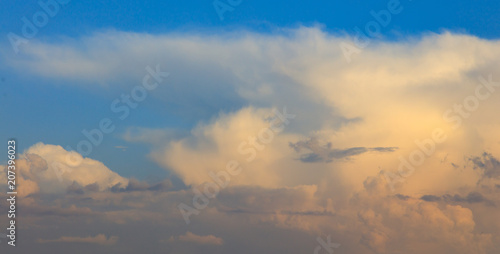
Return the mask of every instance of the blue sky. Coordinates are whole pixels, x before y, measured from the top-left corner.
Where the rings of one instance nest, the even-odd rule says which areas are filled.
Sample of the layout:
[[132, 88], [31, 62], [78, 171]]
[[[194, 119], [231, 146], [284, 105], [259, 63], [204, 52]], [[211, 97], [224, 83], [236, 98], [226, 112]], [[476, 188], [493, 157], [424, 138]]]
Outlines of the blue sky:
[[[223, 31], [236, 31], [242, 29], [272, 34], [278, 29], [302, 26], [320, 26], [324, 30], [335, 34], [352, 33], [355, 26], [361, 27], [373, 18], [370, 14], [371, 9], [376, 11], [386, 9], [387, 1], [328, 1], [307, 3], [292, 1], [243, 1], [232, 10], [224, 13], [224, 21], [220, 19], [211, 1], [112, 1], [71, 1], [35, 35], [37, 40], [46, 41], [57, 40], [63, 37], [77, 38], [90, 35], [98, 31], [113, 30], [157, 34], [173, 32], [194, 32], [211, 34]], [[70, 89], [53, 80], [11, 72], [7, 67], [1, 66], [1, 106], [2, 115], [14, 115], [10, 120], [16, 123], [1, 126], [2, 132], [19, 139], [19, 148], [24, 149], [37, 142], [65, 145], [76, 144], [82, 137], [81, 128], [90, 128], [109, 113], [109, 98], [120, 95], [118, 91], [104, 90], [107, 94], [82, 88]], [[403, 12], [392, 17], [392, 22], [381, 31], [386, 40], [397, 39], [446, 30], [470, 34], [489, 39], [500, 37], [500, 1], [446, 1], [402, 0]], [[192, 119], [154, 109], [155, 102], [151, 101], [141, 105], [126, 121], [118, 124], [115, 134], [106, 136], [105, 141], [91, 156], [104, 162], [126, 176], [146, 178], [148, 174], [164, 174], [164, 171], [146, 159], [148, 148], [138, 145], [124, 151], [113, 147], [127, 145], [119, 136], [128, 126], [147, 126], [155, 128], [192, 128], [200, 119]], [[7, 33], [21, 34], [22, 16], [30, 18], [41, 8], [35, 0], [19, 2], [6, 2], [0, 10], [2, 45], [8, 45]], [[231, 104], [216, 110], [232, 111]], [[152, 170], [137, 172], [136, 167], [146, 167]], [[127, 160], [112, 159], [124, 156], [135, 159]], [[71, 114], [78, 114], [78, 117], [67, 118]], [[212, 115], [204, 115], [204, 120], [209, 119]], [[30, 100], [33, 104], [19, 103]]]
[[[352, 31], [353, 27], [363, 25], [371, 19], [370, 10], [380, 10], [386, 8], [387, 1], [380, 0], [374, 1], [353, 0], [349, 1], [321, 1], [305, 3], [296, 1], [242, 1], [233, 11], [225, 13], [223, 22], [219, 18], [211, 1], [190, 1], [186, 2], [170, 1], [123, 1], [111, 0], [109, 1], [70, 1], [64, 8], [41, 32], [40, 36], [62, 35], [77, 36], [94, 32], [95, 30], [112, 28], [117, 30], [156, 33], [177, 30], [229, 29], [244, 28], [262, 31], [271, 31], [276, 27], [293, 27], [299, 25], [323, 24], [328, 31]], [[403, 12], [395, 17], [395, 21], [384, 33], [391, 34], [392, 30], [404, 34], [418, 34], [422, 32], [438, 32], [444, 29], [467, 32], [485, 38], [499, 38], [500, 17], [498, 13], [500, 6], [498, 1], [479, 0], [471, 1], [458, 1], [402, 0]], [[0, 11], [2, 27], [0, 29], [2, 33], [19, 30], [22, 24], [21, 17], [25, 16], [30, 17], [40, 8], [35, 0], [19, 2], [6, 2]]]

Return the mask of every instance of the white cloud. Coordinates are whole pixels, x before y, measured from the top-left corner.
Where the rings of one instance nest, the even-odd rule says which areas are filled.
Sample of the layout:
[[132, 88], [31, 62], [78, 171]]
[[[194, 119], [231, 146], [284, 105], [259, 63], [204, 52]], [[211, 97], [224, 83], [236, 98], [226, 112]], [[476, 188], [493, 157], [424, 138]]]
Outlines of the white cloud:
[[75, 183], [81, 186], [96, 185], [99, 190], [104, 190], [118, 184], [125, 186], [128, 184], [128, 179], [122, 177], [108, 168], [101, 162], [88, 158], [84, 158], [76, 152], [70, 152], [59, 146], [39, 143], [32, 146], [19, 156], [16, 165], [16, 169], [19, 173], [17, 178], [19, 183], [19, 196], [26, 196], [33, 193], [43, 192], [44, 193], [66, 193], [67, 189], [71, 184]]

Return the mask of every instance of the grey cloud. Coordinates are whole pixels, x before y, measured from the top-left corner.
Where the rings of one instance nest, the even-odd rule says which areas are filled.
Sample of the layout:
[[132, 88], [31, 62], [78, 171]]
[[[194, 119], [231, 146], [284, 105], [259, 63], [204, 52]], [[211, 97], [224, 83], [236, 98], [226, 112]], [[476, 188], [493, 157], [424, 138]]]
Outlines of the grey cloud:
[[486, 198], [481, 194], [481, 193], [473, 191], [475, 192], [469, 192], [466, 196], [462, 196], [458, 194], [452, 195], [447, 194], [442, 196], [430, 195], [425, 195], [420, 198], [422, 200], [429, 202], [438, 202], [442, 200], [449, 203], [450, 202], [467, 203], [471, 204], [476, 203], [484, 203], [487, 205], [494, 205], [494, 203]]
[[462, 196], [457, 194], [453, 196], [447, 195], [445, 197], [450, 200], [454, 202], [476, 203], [482, 203], [480, 202], [490, 203], [490, 201], [485, 198], [481, 193], [477, 192], [471, 192], [466, 196]]
[[325, 210], [323, 211], [291, 211], [287, 210], [281, 211], [262, 211], [260, 210], [242, 209], [243, 208], [235, 209], [219, 208], [218, 210], [225, 213], [246, 214], [272, 215], [277, 214], [291, 215], [310, 216], [334, 216], [335, 214], [334, 212]]
[[428, 202], [436, 202], [441, 200], [441, 197], [433, 195], [425, 195], [420, 198], [420, 199]]
[[99, 187], [98, 183], [95, 183], [84, 186], [82, 186], [75, 181], [72, 184], [67, 187], [66, 192], [69, 194], [77, 194], [81, 195], [85, 193], [86, 192], [95, 192], [99, 191]]
[[290, 143], [289, 146], [297, 152], [301, 152], [304, 148], [305, 149], [313, 152], [310, 153], [303, 154], [300, 156], [300, 160], [307, 163], [318, 162], [324, 162], [328, 163], [333, 161], [335, 159], [349, 159], [350, 157], [373, 151], [374, 152], [392, 152], [396, 151], [399, 147], [355, 147], [344, 149], [338, 149], [332, 148], [332, 143], [328, 141], [325, 145], [320, 144], [319, 140], [315, 138], [310, 138], [309, 140], [296, 142], [297, 143]]
[[486, 152], [485, 152], [480, 156], [478, 156], [469, 158], [470, 161], [474, 164], [474, 168], [477, 169], [479, 168], [484, 170], [483, 176], [487, 178], [499, 178], [500, 176], [500, 161], [491, 154]]
[[405, 201], [409, 199], [411, 197], [409, 196], [400, 194], [396, 194], [395, 197], [401, 200], [405, 200]]

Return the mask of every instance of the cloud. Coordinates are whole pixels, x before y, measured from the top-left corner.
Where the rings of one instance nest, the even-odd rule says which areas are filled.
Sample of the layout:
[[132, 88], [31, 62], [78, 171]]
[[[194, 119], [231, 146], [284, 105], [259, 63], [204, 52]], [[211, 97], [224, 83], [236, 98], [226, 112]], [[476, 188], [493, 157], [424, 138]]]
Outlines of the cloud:
[[443, 197], [432, 195], [425, 195], [420, 198], [422, 200], [430, 202], [438, 202], [442, 200], [447, 202], [470, 203], [472, 204], [477, 203], [484, 203], [488, 205], [493, 205], [495, 204], [491, 201], [485, 198], [484, 195], [476, 191], [472, 191], [474, 192], [469, 192], [466, 196], [462, 196], [458, 194], [452, 195], [447, 194], [442, 196]]
[[55, 205], [50, 206], [34, 204], [24, 204], [26, 208], [30, 211], [25, 213], [32, 216], [34, 215], [37, 216], [53, 216], [61, 218], [62, 217], [69, 217], [90, 216], [97, 214], [87, 207], [78, 207], [75, 205], [71, 205], [70, 207], [66, 208]]
[[134, 178], [130, 178], [127, 186], [123, 187], [121, 183], [117, 183], [119, 184], [113, 186], [110, 190], [113, 192], [121, 192], [142, 191], [165, 191], [171, 189], [172, 189], [173, 185], [171, 181], [168, 179], [156, 184], [150, 184], [146, 182], [139, 181]]
[[99, 191], [99, 185], [96, 183], [87, 185], [83, 187], [75, 181], [71, 184], [71, 185], [67, 187], [67, 193], [72, 194], [83, 194], [87, 191], [90, 192], [94, 191]]
[[483, 176], [487, 178], [500, 178], [500, 161], [491, 154], [485, 152], [480, 156], [476, 156], [469, 159], [473, 163], [475, 168], [481, 169], [485, 172], [483, 172]]
[[304, 149], [310, 150], [314, 152], [301, 155], [300, 160], [303, 162], [332, 162], [333, 159], [348, 159], [353, 156], [359, 155], [364, 153], [372, 151], [379, 152], [393, 152], [399, 148], [395, 147], [376, 147], [372, 148], [360, 147], [354, 147], [346, 149], [334, 149], [331, 142], [326, 143], [324, 146], [321, 146], [316, 138], [310, 138], [309, 140], [296, 142], [297, 143], [290, 143], [290, 147], [292, 147], [295, 151], [299, 152]]
[[32, 194], [40, 192], [45, 193], [63, 193], [77, 191], [78, 186], [84, 186], [88, 190], [104, 190], [120, 183], [126, 185], [128, 184], [128, 180], [122, 177], [108, 168], [101, 162], [88, 158], [84, 158], [79, 154], [75, 152], [70, 152], [59, 146], [39, 143], [32, 146], [23, 153], [17, 161], [16, 169], [19, 173], [18, 177], [19, 183], [19, 195], [23, 197]]
[[[183, 181], [187, 189], [171, 190], [169, 181], [153, 184], [122, 177], [97, 160], [81, 157], [58, 146], [38, 144], [28, 149], [24, 157], [18, 160], [20, 171], [19, 194], [24, 197], [26, 215], [41, 232], [52, 231], [48, 224], [64, 227], [71, 233], [78, 227], [117, 227], [117, 237], [132, 240], [118, 243], [133, 250], [136, 226], [162, 228], [162, 233], [153, 232], [143, 237], [157, 243], [161, 238], [173, 243], [181, 242], [218, 245], [223, 253], [281, 252], [314, 249], [318, 235], [331, 235], [346, 253], [372, 254], [377, 253], [460, 253], [493, 254], [500, 250], [500, 224], [497, 219], [500, 186], [498, 157], [500, 153], [500, 128], [498, 88], [478, 104], [477, 110], [460, 115], [453, 109], [476, 93], [479, 75], [500, 81], [500, 42], [446, 32], [371, 44], [348, 65], [338, 45], [349, 38], [329, 34], [317, 28], [301, 28], [274, 34], [243, 33], [216, 35], [192, 34], [146, 34], [122, 32], [103, 32], [72, 40], [32, 41], [17, 58], [4, 56], [2, 63], [15, 71], [70, 86], [79, 86], [99, 92], [103, 89], [121, 91], [140, 82], [148, 65], [158, 65], [172, 74], [167, 83], [151, 94], [162, 109], [194, 124], [188, 130], [130, 127], [122, 137], [126, 142], [151, 144], [150, 158]], [[187, 233], [177, 206], [182, 202], [192, 203], [195, 189], [201, 191], [205, 183], [222, 179], [229, 161], [237, 161], [242, 169], [242, 173], [229, 179], [229, 185], [193, 220], [191, 232], [211, 232], [203, 236]], [[405, 181], [397, 184], [395, 193], [389, 189], [383, 172], [398, 172], [402, 158], [408, 160], [417, 149], [433, 150]], [[254, 144], [260, 132], [269, 127], [274, 108], [284, 108], [297, 117], [267, 144]], [[437, 127], [446, 135], [446, 141], [434, 146], [427, 142]], [[66, 162], [67, 155], [82, 162], [78, 165]], [[185, 253], [186, 243], [171, 252]], [[443, 116], [450, 109], [452, 118]], [[152, 251], [163, 249], [152, 244]], [[6, 182], [5, 173], [0, 180]]]
[[232, 212], [263, 213], [291, 213], [289, 214], [299, 213], [315, 215], [324, 214], [331, 214], [334, 212], [332, 207], [319, 205], [319, 199], [315, 197], [317, 190], [317, 186], [313, 185], [311, 186], [298, 186], [291, 188], [280, 188], [272, 189], [257, 187], [252, 187], [246, 186], [229, 188], [228, 190], [223, 192], [218, 196], [219, 208]]
[[[263, 186], [279, 186], [280, 173], [278, 168], [270, 169], [268, 163], [278, 163], [275, 159], [282, 151], [291, 136], [286, 134], [286, 130], [281, 133], [271, 133], [270, 141], [261, 142], [257, 140], [259, 133], [270, 128], [271, 123], [275, 116], [272, 109], [268, 108], [257, 109], [252, 107], [246, 107], [236, 112], [228, 114], [220, 114], [218, 118], [208, 123], [200, 124], [191, 131], [191, 135], [168, 143], [152, 152], [151, 157], [162, 166], [169, 169], [183, 180], [186, 185], [200, 185], [206, 182], [214, 181], [211, 172], [215, 174], [226, 169], [228, 163], [235, 161], [243, 168], [238, 176], [230, 178], [231, 185], [250, 185], [255, 184]], [[261, 152], [263, 148], [266, 152]]]
[[75, 237], [63, 236], [57, 239], [49, 240], [51, 239], [39, 239], [38, 242], [41, 243], [86, 243], [90, 244], [107, 245], [114, 245], [118, 241], [118, 237], [114, 236], [107, 237], [103, 234], [99, 234], [93, 237], [91, 236], [85, 237]]
[[122, 151], [126, 151], [128, 147], [126, 146], [114, 146], [114, 148], [121, 149]]
[[[360, 229], [362, 233], [361, 243], [371, 249], [376, 253], [389, 253], [401, 248], [410, 249], [415, 253], [432, 252], [446, 246], [442, 253], [484, 253], [492, 244], [493, 235], [479, 232], [476, 228], [472, 210], [459, 205], [448, 205], [442, 206], [434, 202], [426, 201], [438, 201], [438, 197], [431, 195], [426, 195], [421, 198], [386, 196], [387, 192], [383, 191], [385, 182], [381, 176], [367, 179], [365, 190], [354, 196], [352, 203], [359, 211], [357, 215], [362, 225]], [[403, 226], [412, 230], [404, 230]]]
[[175, 237], [173, 237], [169, 238], [168, 242], [174, 243], [175, 242], [184, 242], [197, 244], [208, 245], [222, 245], [224, 242], [222, 238], [217, 237], [213, 235], [207, 235], [203, 236], [194, 234], [188, 231], [186, 234]]
[[474, 203], [478, 203], [487, 201], [481, 193], [477, 192], [470, 192], [466, 197], [462, 197], [459, 195], [455, 195], [452, 197], [450, 197], [451, 200], [457, 202], [463, 202]]
[[441, 199], [442, 198], [434, 195], [425, 195], [420, 198], [425, 201], [432, 202], [440, 201]]

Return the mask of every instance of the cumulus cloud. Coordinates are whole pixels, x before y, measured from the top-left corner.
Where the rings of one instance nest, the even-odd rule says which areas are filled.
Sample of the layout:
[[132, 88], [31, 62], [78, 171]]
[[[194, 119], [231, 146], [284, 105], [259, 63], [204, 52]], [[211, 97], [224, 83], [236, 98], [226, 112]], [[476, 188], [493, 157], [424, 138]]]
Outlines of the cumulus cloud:
[[[376, 253], [461, 253], [492, 254], [500, 251], [500, 225], [497, 220], [500, 185], [498, 162], [500, 151], [499, 88], [480, 88], [480, 93], [491, 92], [488, 99], [478, 101], [477, 109], [469, 110], [472, 96], [476, 96], [480, 76], [500, 81], [500, 42], [452, 33], [430, 34], [406, 40], [373, 43], [347, 65], [338, 44], [349, 39], [331, 35], [317, 28], [300, 28], [278, 34], [243, 33], [220, 36], [180, 34], [154, 35], [119, 32], [97, 33], [74, 42], [33, 42], [16, 58], [7, 58], [4, 63], [30, 75], [41, 76], [71, 85], [108, 83], [111, 89], [120, 89], [143, 77], [145, 65], [159, 64], [171, 73], [167, 89], [157, 91], [151, 96], [163, 103], [165, 110], [176, 110], [180, 117], [197, 118], [198, 124], [188, 131], [134, 127], [128, 129], [122, 137], [126, 142], [152, 144], [151, 158], [186, 184], [188, 189], [170, 191], [169, 181], [155, 185], [119, 176], [100, 162], [69, 152], [58, 146], [38, 144], [28, 149], [24, 158], [19, 160], [21, 196], [29, 197], [35, 193], [70, 194], [51, 203], [64, 211], [40, 210], [37, 214], [76, 214], [80, 217], [97, 216], [119, 225], [160, 224], [174, 231], [163, 237], [169, 243], [183, 242], [216, 245], [224, 249], [222, 253], [235, 253], [231, 244], [249, 241], [256, 252], [272, 252], [260, 244], [263, 228], [277, 233], [272, 250], [278, 252], [292, 241], [282, 240], [293, 233], [297, 240], [311, 235], [313, 249], [317, 235], [331, 235], [347, 253], [371, 254]], [[209, 235], [179, 234], [183, 221], [176, 207], [180, 202], [191, 202], [194, 190], [202, 190], [204, 184], [226, 179], [229, 184], [192, 223], [194, 232], [214, 232]], [[392, 191], [383, 172], [397, 172], [402, 160], [409, 160], [416, 150], [423, 150], [425, 160]], [[270, 126], [274, 107], [280, 110], [284, 107], [297, 117], [269, 142], [259, 142], [259, 134]], [[242, 168], [241, 173], [224, 178], [228, 162], [235, 162]], [[441, 129], [447, 140], [438, 144], [429, 143], [436, 128]], [[82, 163], [78, 164], [66, 163], [69, 155]], [[253, 237], [238, 235], [238, 227]], [[79, 203], [93, 207], [86, 210]], [[456, 112], [457, 107], [467, 112]]]
[[216, 174], [221, 171], [225, 171], [228, 163], [234, 162], [242, 167], [238, 176], [229, 179], [232, 185], [241, 185], [254, 184], [264, 186], [280, 186], [279, 178], [283, 168], [269, 168], [267, 163], [280, 163], [275, 158], [284, 152], [279, 148], [286, 147], [287, 140], [295, 136], [284, 133], [277, 134], [273, 132], [262, 141], [260, 137], [261, 132], [269, 129], [275, 116], [272, 109], [268, 108], [257, 109], [252, 107], [246, 107], [234, 113], [228, 114], [222, 114], [212, 122], [200, 125], [193, 129], [191, 135], [181, 139], [170, 142], [165, 146], [152, 152], [152, 158], [160, 164], [176, 173], [187, 185], [199, 185], [213, 180], [211, 173]]
[[365, 183], [365, 190], [355, 195], [352, 201], [359, 209], [358, 216], [362, 234], [360, 242], [368, 247], [376, 253], [384, 253], [397, 251], [397, 249], [405, 249], [410, 253], [433, 252], [439, 249], [444, 253], [484, 253], [492, 244], [493, 235], [477, 231], [472, 210], [459, 205], [448, 205], [442, 206], [428, 201], [435, 199], [430, 196], [425, 196], [421, 199], [408, 197], [401, 198], [387, 195], [383, 176], [369, 178]]
[[24, 152], [17, 161], [16, 168], [19, 173], [18, 177], [19, 185], [19, 195], [23, 197], [32, 194], [40, 192], [47, 193], [52, 193], [79, 192], [79, 188], [84, 185], [86, 190], [104, 190], [118, 184], [128, 185], [128, 180], [122, 177], [108, 168], [101, 162], [88, 158], [83, 158], [79, 153], [67, 151], [60, 146], [39, 143], [34, 145]]

